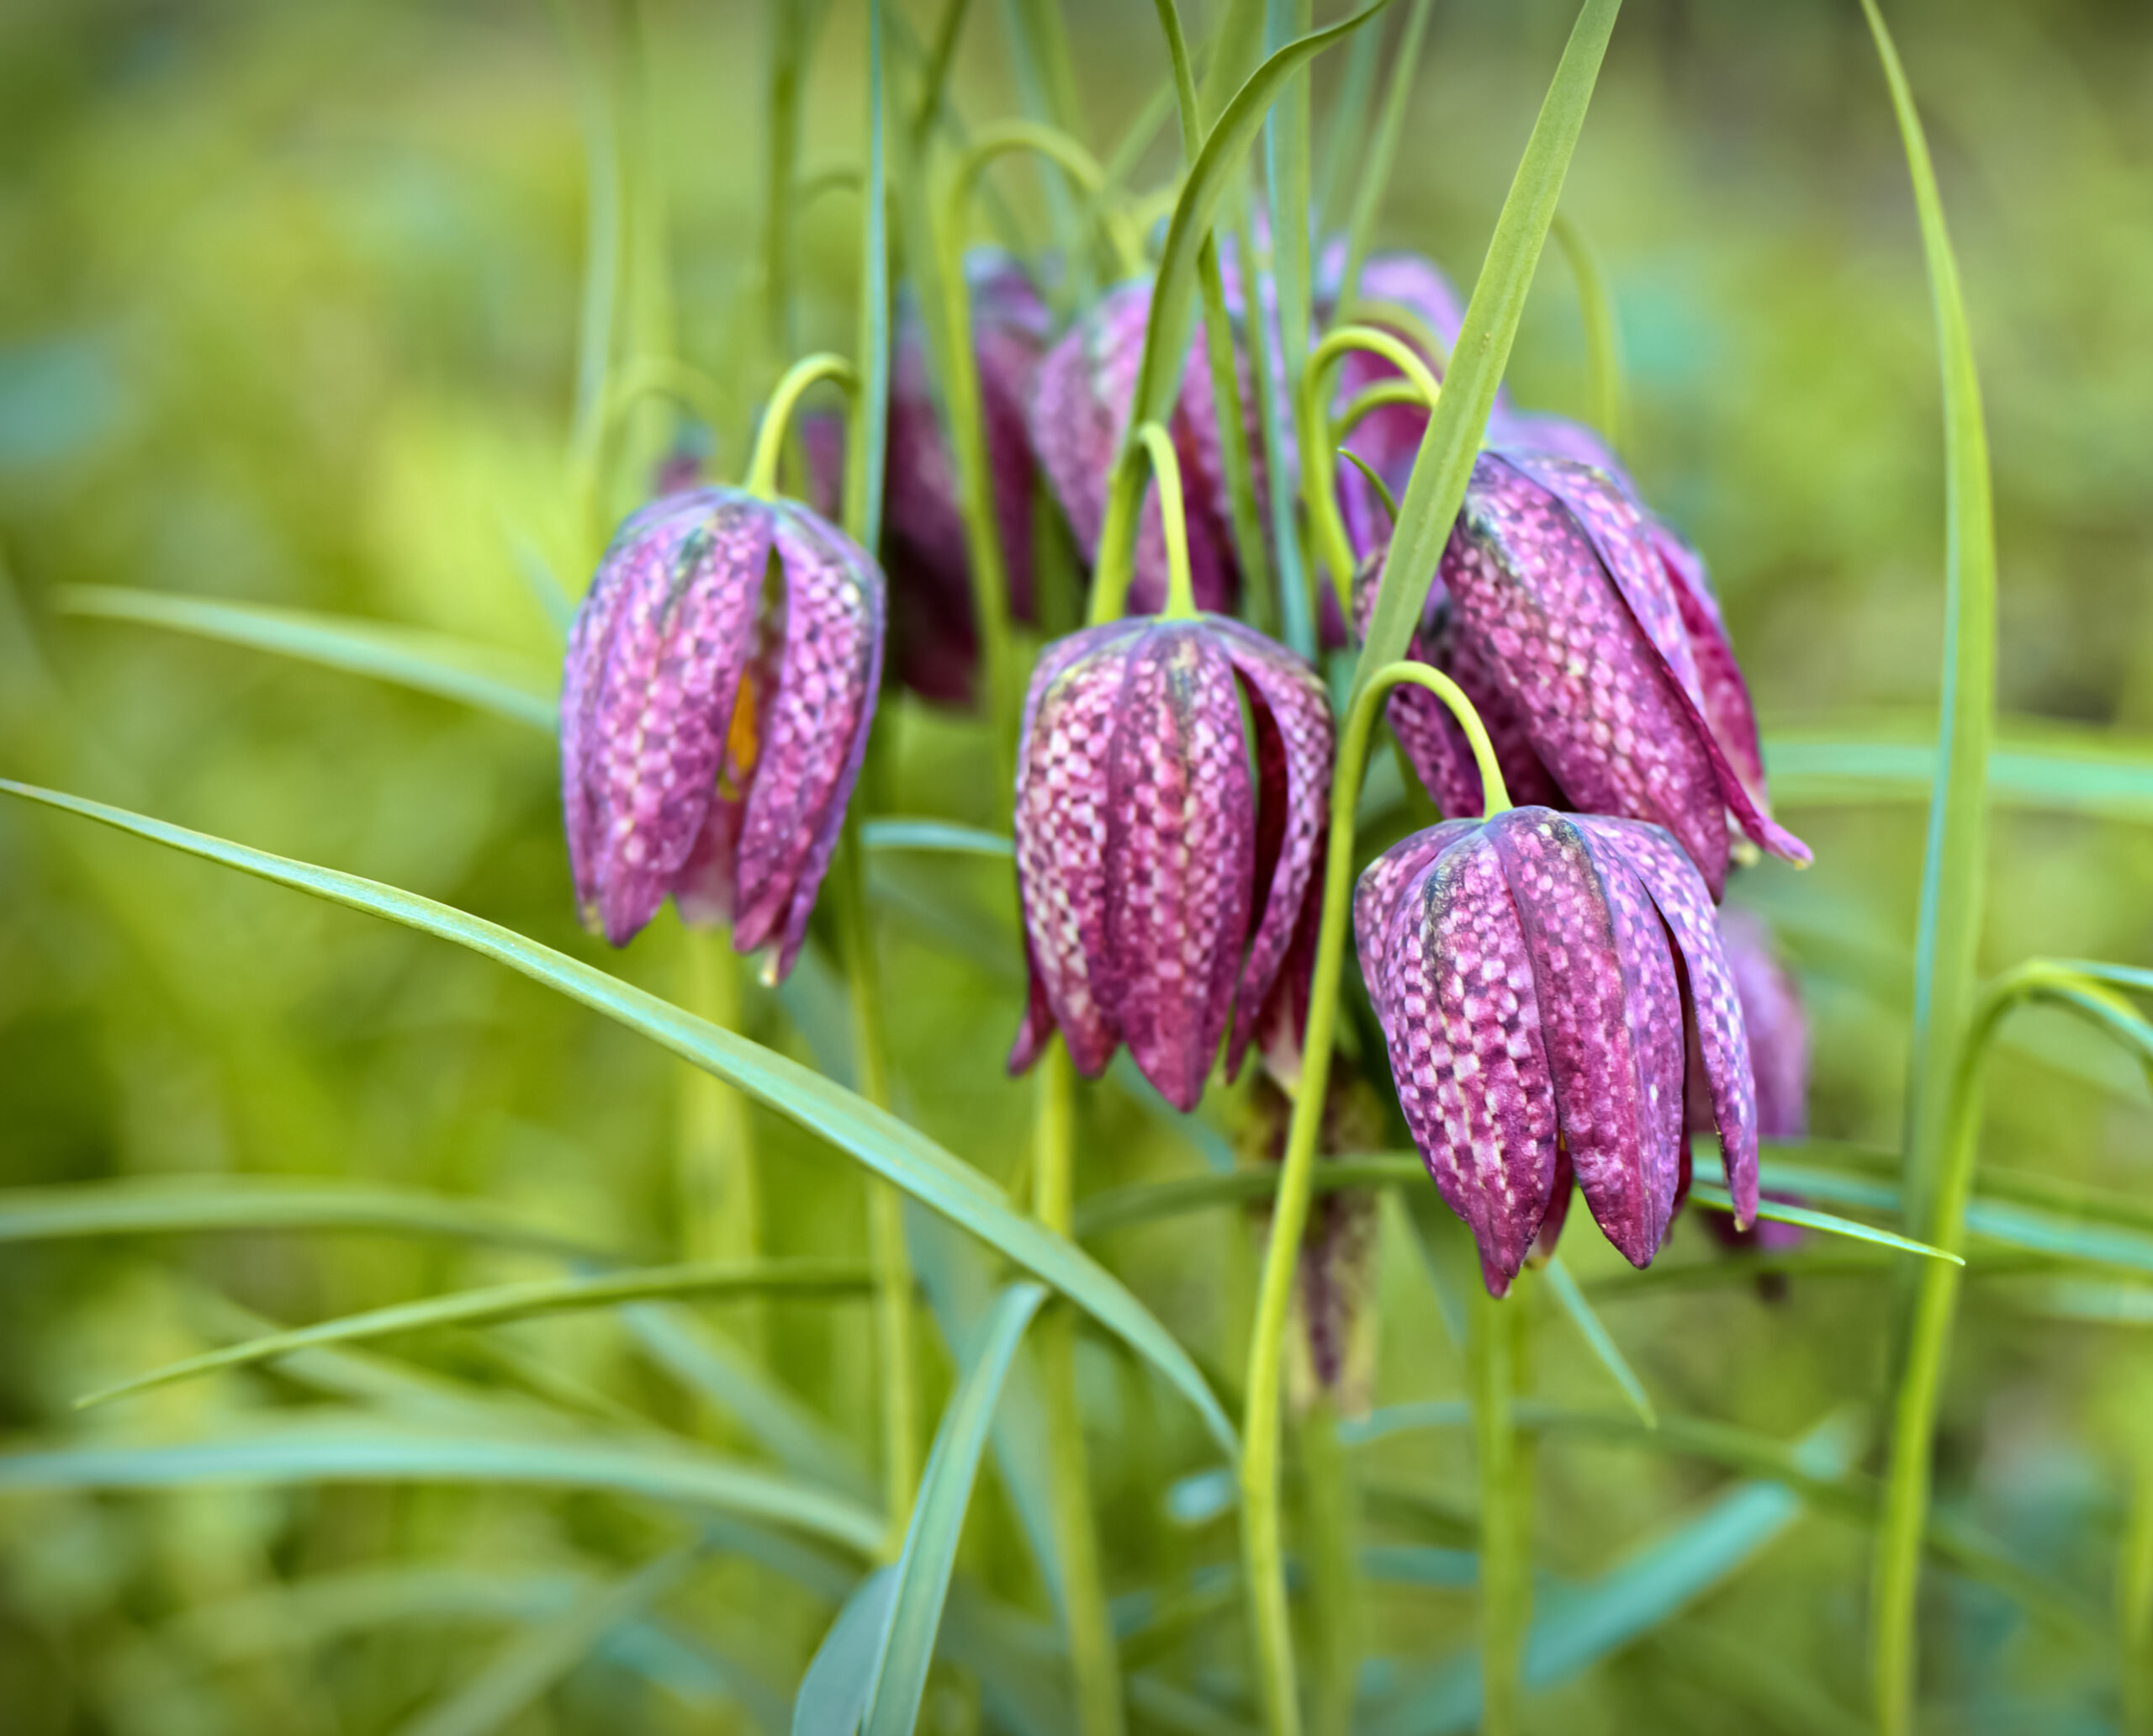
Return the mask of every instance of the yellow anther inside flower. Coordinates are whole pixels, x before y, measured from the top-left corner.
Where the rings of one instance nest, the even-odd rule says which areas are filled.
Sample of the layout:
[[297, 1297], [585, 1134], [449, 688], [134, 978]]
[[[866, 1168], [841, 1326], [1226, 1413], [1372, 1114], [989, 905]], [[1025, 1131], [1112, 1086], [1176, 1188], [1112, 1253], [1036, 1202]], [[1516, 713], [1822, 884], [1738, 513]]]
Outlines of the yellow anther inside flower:
[[755, 678], [752, 670], [743, 675], [730, 722], [724, 758], [720, 770], [717, 790], [722, 798], [730, 801], [740, 799], [756, 765], [759, 750], [759, 716]]

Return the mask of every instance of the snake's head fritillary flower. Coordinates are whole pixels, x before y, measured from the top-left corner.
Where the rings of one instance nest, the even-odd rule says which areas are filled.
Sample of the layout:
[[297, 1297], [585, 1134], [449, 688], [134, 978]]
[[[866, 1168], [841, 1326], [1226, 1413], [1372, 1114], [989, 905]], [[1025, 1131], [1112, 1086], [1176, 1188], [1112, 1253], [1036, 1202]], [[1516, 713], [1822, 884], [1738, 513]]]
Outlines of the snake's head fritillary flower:
[[[1477, 702], [1521, 796], [1559, 791], [1564, 806], [1664, 825], [1697, 865], [1716, 899], [1724, 888], [1732, 823], [1764, 849], [1800, 864], [1810, 860], [1806, 846], [1772, 821], [1764, 804], [1762, 765], [1746, 691], [1695, 556], [1648, 518], [1621, 483], [1597, 468], [1542, 453], [1484, 451], [1478, 461], [1412, 654], [1450, 673]], [[1391, 699], [1393, 725], [1446, 813], [1480, 811], [1463, 735], [1428, 696], [1409, 688]]]
[[[1807, 1135], [1809, 1045], [1807, 1022], [1799, 985], [1779, 953], [1766, 923], [1750, 911], [1727, 906], [1719, 912], [1722, 945], [1742, 1008], [1754, 1082], [1759, 1135], [1768, 1140], [1799, 1140]], [[1732, 1245], [1774, 1253], [1797, 1244], [1804, 1234], [1799, 1227], [1762, 1219], [1748, 1231], [1737, 1231], [1722, 1213], [1706, 1214], [1711, 1231]], [[1695, 1134], [1711, 1130], [1711, 1104], [1693, 1088], [1687, 1103], [1688, 1127]]]
[[569, 636], [561, 701], [563, 787], [569, 849], [579, 909], [616, 946], [627, 943], [670, 894], [686, 920], [732, 922], [735, 946], [745, 952], [774, 943], [773, 980], [790, 970], [837, 838], [873, 717], [883, 651], [884, 584], [879, 568], [857, 544], [804, 506], [715, 486], [658, 500], [627, 520], [607, 551]]
[[[1105, 515], [1110, 477], [1124, 439], [1144, 345], [1152, 290], [1150, 283], [1137, 280], [1112, 288], [1064, 335], [1038, 366], [1029, 417], [1034, 452], [1087, 559], [1095, 557]], [[1183, 477], [1192, 589], [1198, 607], [1225, 611], [1239, 591], [1239, 572], [1232, 543], [1216, 404], [1200, 336], [1193, 341], [1184, 367], [1179, 397], [1166, 422]], [[1167, 590], [1165, 533], [1155, 489], [1140, 516], [1129, 607], [1138, 613], [1159, 610]], [[1262, 444], [1254, 414], [1253, 382], [1245, 355], [1237, 349], [1240, 397], [1259, 505], [1268, 498]]]
[[1048, 647], [1034, 675], [1024, 713], [1015, 813], [1016, 855], [1030, 975], [1029, 1010], [1009, 1060], [1012, 1072], [1028, 1066], [1057, 1028], [1079, 1072], [1096, 1077], [1120, 1042], [1167, 1100], [1187, 1111], [1197, 1104], [1230, 1020], [1226, 1070], [1236, 1072], [1277, 982], [1306, 902], [1316, 894], [1315, 867], [1326, 833], [1333, 723], [1323, 685], [1306, 662], [1230, 619], [1207, 615], [1182, 620], [1137, 617], [1082, 630]]
[[[1375, 1288], [1378, 1220], [1373, 1195], [1362, 1189], [1336, 1189], [1320, 1193], [1312, 1200], [1299, 1258], [1288, 1340], [1298, 1350], [1288, 1363], [1288, 1393], [1297, 1412], [1304, 1412], [1320, 1394], [1346, 1416], [1366, 1413], [1376, 1352], [1373, 1299]], [[1343, 1053], [1334, 1055], [1317, 1141], [1318, 1162], [1376, 1149], [1383, 1140], [1384, 1114], [1379, 1097]], [[1240, 1142], [1246, 1154], [1276, 1165], [1284, 1158], [1293, 1100], [1267, 1072], [1255, 1081]]]
[[1568, 1200], [1567, 1167], [1607, 1238], [1637, 1266], [1647, 1265], [1664, 1241], [1681, 1182], [1686, 1071], [1701, 1071], [1741, 1225], [1753, 1219], [1758, 1199], [1756, 1106], [1742, 1008], [1707, 888], [1693, 865], [1664, 829], [1633, 821], [1525, 806], [1483, 821], [1451, 820], [1394, 845], [1362, 875], [1353, 912], [1362, 970], [1384, 1030], [1399, 1104], [1444, 1200], [1473, 1230], [1489, 1293], [1502, 1295], [1537, 1241], [1549, 1246]]

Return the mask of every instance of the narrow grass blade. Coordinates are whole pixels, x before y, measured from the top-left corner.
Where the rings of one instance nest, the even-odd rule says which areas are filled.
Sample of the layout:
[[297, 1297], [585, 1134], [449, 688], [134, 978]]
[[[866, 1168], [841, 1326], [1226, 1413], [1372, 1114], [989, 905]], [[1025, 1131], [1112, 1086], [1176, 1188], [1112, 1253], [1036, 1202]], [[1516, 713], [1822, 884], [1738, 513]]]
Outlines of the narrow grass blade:
[[[1989, 797], [1997, 806], [2013, 809], [2085, 814], [2141, 823], [2153, 821], [2153, 745], [2097, 730], [2047, 725], [2036, 733], [2024, 725], [2006, 722], [1988, 763]], [[1785, 730], [1769, 733], [1764, 750], [1775, 803], [1796, 806], [1926, 800], [1933, 791], [1938, 754], [1930, 742], [1881, 739], [1826, 731]]]
[[1005, 835], [965, 826], [930, 819], [888, 818], [865, 821], [860, 828], [863, 844], [870, 850], [914, 851], [976, 855], [1007, 859], [1013, 856], [1013, 842]]
[[1019, 1266], [1067, 1296], [1153, 1365], [1195, 1405], [1214, 1437], [1230, 1457], [1239, 1451], [1235, 1431], [1188, 1352], [1121, 1283], [1073, 1244], [1014, 1212], [985, 1176], [894, 1116], [796, 1062], [505, 928], [404, 890], [255, 849], [87, 800], [0, 779], [0, 790], [87, 818], [120, 830], [466, 946], [605, 1014], [750, 1094], [1001, 1251]]
[[775, 1294], [854, 1298], [865, 1294], [871, 1281], [865, 1268], [852, 1262], [805, 1260], [738, 1262], [711, 1262], [609, 1273], [595, 1276], [510, 1283], [389, 1306], [252, 1339], [172, 1363], [79, 1399], [80, 1409], [212, 1373], [255, 1364], [302, 1351], [426, 1330], [499, 1325], [543, 1315], [604, 1308], [660, 1299], [748, 1297]]
[[74, 585], [60, 589], [56, 604], [62, 612], [153, 626], [272, 653], [448, 698], [550, 733], [558, 731], [557, 673], [510, 653], [422, 630], [303, 611], [117, 587]]
[[1421, 45], [1432, 7], [1432, 0], [1411, 0], [1396, 49], [1390, 76], [1367, 161], [1362, 169], [1346, 228], [1346, 252], [1340, 292], [1341, 306], [1349, 305], [1357, 294], [1361, 271], [1373, 239], [1375, 223], [1402, 130], [1404, 114], [1418, 68]]
[[1620, 452], [1622, 369], [1620, 341], [1614, 304], [1598, 257], [1577, 223], [1558, 210], [1551, 228], [1569, 266], [1578, 294], [1586, 356], [1590, 419], [1611, 448]]
[[874, 1686], [876, 1661], [883, 1644], [897, 1589], [897, 1569], [893, 1565], [881, 1569], [861, 1581], [843, 1606], [804, 1674], [796, 1698], [791, 1727], [793, 1736], [855, 1736]]
[[882, 1540], [882, 1516], [856, 1501], [759, 1468], [648, 1444], [590, 1437], [442, 1433], [388, 1427], [364, 1416], [332, 1416], [288, 1426], [172, 1443], [69, 1447], [0, 1454], [0, 1491], [402, 1483], [521, 1485], [598, 1490], [785, 1524], [869, 1557]]
[[[1270, 1197], [1278, 1188], [1277, 1166], [1264, 1166], [1102, 1191], [1081, 1202], [1074, 1226], [1080, 1240], [1087, 1240], [1114, 1230], [1200, 1210], [1242, 1204]], [[1381, 1156], [1362, 1158], [1341, 1157], [1317, 1165], [1313, 1184], [1318, 1193], [1356, 1188], [1402, 1185], [1426, 1178], [1426, 1171], [1417, 1157]]]
[[879, 548], [883, 505], [891, 366], [889, 323], [891, 311], [885, 137], [884, 0], [865, 0], [868, 25], [866, 166], [861, 198], [861, 263], [858, 329], [858, 391], [855, 397], [844, 478], [844, 527], [861, 547], [871, 552]]
[[[1791, 1224], [1854, 1240], [1868, 1241], [1956, 1266], [1965, 1266], [1962, 1257], [1889, 1231], [1805, 1208], [1766, 1199], [1758, 1205], [1757, 1217]], [[1723, 1188], [1699, 1181], [1693, 1185], [1690, 1198], [1693, 1204], [1731, 1215], [1734, 1212], [1733, 1203]]]
[[1403, 656], [1457, 516], [1501, 378], [1620, 5], [1620, 0], [1584, 0], [1521, 158], [1471, 296], [1437, 407], [1430, 419], [1399, 513], [1356, 674], [1356, 689], [1376, 670]]
[[1447, 1588], [1469, 1588], [1478, 1581], [1478, 1558], [1473, 1551], [1427, 1546], [1375, 1545], [1362, 1551], [1362, 1572], [1372, 1581]]
[[1299, 38], [1268, 56], [1225, 107], [1188, 172], [1171, 218], [1155, 283], [1146, 335], [1129, 421], [1132, 428], [1147, 421], [1165, 421], [1178, 389], [1193, 329], [1198, 256], [1220, 202], [1233, 184], [1269, 109], [1295, 72], [1314, 56], [1346, 38], [1383, 11], [1391, 0], [1374, 0], [1374, 3], [1338, 24]]
[[584, 1660], [611, 1631], [635, 1617], [685, 1578], [701, 1552], [697, 1544], [664, 1555], [619, 1583], [585, 1598], [553, 1618], [511, 1639], [483, 1671], [456, 1692], [404, 1725], [402, 1736], [488, 1736], [508, 1724], [548, 1689]]
[[1559, 1256], [1550, 1260], [1542, 1271], [1547, 1284], [1647, 1426], [1657, 1426], [1656, 1411], [1643, 1384], [1593, 1309]]
[[209, 1177], [93, 1183], [66, 1187], [0, 1191], [0, 1244], [119, 1236], [311, 1231], [381, 1233], [468, 1241], [526, 1249], [571, 1260], [618, 1260], [620, 1255], [518, 1220], [482, 1201], [302, 1178], [231, 1179]]
[[1004, 1289], [981, 1329], [976, 1349], [947, 1405], [921, 1485], [896, 1574], [896, 1586], [864, 1720], [865, 1736], [909, 1736], [917, 1720], [977, 1467], [1004, 1378], [1024, 1334], [1048, 1294], [1039, 1283], [1020, 1283]]

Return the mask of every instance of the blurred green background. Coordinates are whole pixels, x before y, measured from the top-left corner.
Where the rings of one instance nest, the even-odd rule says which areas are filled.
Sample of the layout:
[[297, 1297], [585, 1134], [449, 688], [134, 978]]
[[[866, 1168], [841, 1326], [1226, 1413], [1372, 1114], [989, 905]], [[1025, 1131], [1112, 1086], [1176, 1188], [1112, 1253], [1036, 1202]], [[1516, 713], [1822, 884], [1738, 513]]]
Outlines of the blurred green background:
[[[556, 14], [540, 3], [13, 3], [0, 32], [0, 769], [452, 902], [669, 993], [694, 993], [695, 960], [669, 916], [617, 957], [575, 928], [545, 736], [387, 685], [61, 609], [61, 586], [113, 584], [317, 609], [437, 629], [548, 662], [559, 643], [525, 574], [534, 557], [579, 585], [590, 555], [564, 484], [585, 209], [577, 93]], [[1857, 7], [1632, 0], [1617, 32], [1563, 202], [1601, 253], [1618, 299], [1631, 410], [1624, 451], [1647, 495], [1704, 550], [1772, 738], [1918, 737], [1941, 656], [1941, 459], [1933, 341], [1903, 160]], [[437, 944], [45, 812], [0, 811], [0, 1184], [253, 1172], [366, 1180], [479, 1197], [532, 1221], [655, 1257], [709, 1244], [681, 1205], [700, 1100], [676, 1062], [522, 981]], [[1982, 366], [1997, 474], [2007, 712], [2145, 737], [2153, 728], [2153, 22], [2143, 5], [1925, 0], [1890, 8], [1937, 153]], [[599, 1493], [421, 1486], [0, 1497], [0, 1723], [17, 1732], [389, 1731], [452, 1691], [529, 1623], [684, 1534], [666, 1509]], [[76, 1418], [78, 1393], [248, 1331], [550, 1268], [533, 1257], [387, 1236], [259, 1235], [0, 1246], [0, 1428], [17, 1442], [199, 1438], [294, 1407], [366, 1406], [457, 1428], [668, 1430], [758, 1454], [763, 1443], [603, 1314], [449, 1336], [181, 1386]], [[759, 297], [767, 29], [744, 0], [647, 0], [624, 33], [578, 8], [574, 23], [640, 91], [630, 148], [662, 179], [666, 293], [644, 271], [627, 326], [707, 375], [713, 473], [738, 476], [755, 405], [776, 376]], [[2101, 1608], [2136, 1466], [2153, 1457], [2145, 1329], [2045, 1320], [1976, 1267], [1945, 1398], [1940, 1499]], [[1536, 1729], [1842, 1728], [1862, 1703], [1864, 1532], [1812, 1516], [1651, 1635], [1533, 1700]], [[1788, 781], [1780, 804], [1818, 865], [1740, 877], [1799, 961], [1817, 1029], [1816, 1131], [1888, 1147], [1897, 1140], [1923, 811], [1917, 800], [1823, 802]], [[1007, 869], [919, 855], [876, 867], [901, 1111], [997, 1178], [1022, 1163], [1032, 1095], [1001, 1071], [1023, 988]], [[1875, 1278], [1619, 1295], [1624, 1268], [1579, 1212], [1564, 1248], [1663, 1406], [1790, 1437], [1879, 1393], [1886, 1286]], [[505, 1728], [734, 1731], [780, 1721], [832, 1605], [770, 1564], [724, 1550], [652, 1617], [704, 1672], [614, 1643]], [[1441, 0], [1380, 230], [1469, 281], [1570, 18], [1563, 5]], [[2036, 952], [2153, 961], [2153, 818], [2005, 810], [1994, 823], [1985, 964]], [[2115, 1664], [2104, 1633], [2045, 1629], [1993, 1590], [1933, 1575], [1924, 1628], [1937, 1729], [2112, 1728]], [[1209, 1461], [1187, 1410], [1100, 1343], [1082, 1365], [1113, 1592], [1130, 1595], [1233, 1558], [1231, 1520], [1170, 1521], [1164, 1488]], [[1992, 1089], [1984, 1163], [2153, 1189], [2146, 1082], [2063, 1023], [2018, 1024]], [[1713, 1494], [1727, 1473], [1687, 1458], [1559, 1440], [1541, 1449], [1537, 1559], [1550, 1575], [1590, 1577]], [[828, 1301], [696, 1312], [863, 1467], [875, 1453], [871, 1319]], [[1251, 1230], [1217, 1214], [1102, 1240], [1099, 1251], [1232, 1387]], [[863, 1189], [852, 1166], [759, 1112], [760, 1240], [767, 1252], [865, 1256]], [[1366, 1448], [1372, 1542], [1452, 1543], [1472, 1489], [1466, 1438], [1418, 1433]], [[1087, 139], [1108, 150], [1165, 75], [1149, 6], [1089, 0], [1068, 8]], [[893, 812], [988, 821], [984, 751], [960, 722], [893, 699]], [[1201, 1168], [1206, 1141], [1117, 1082], [1086, 1093], [1081, 1191]], [[1381, 1289], [1379, 1400], [1456, 1395], [1460, 1362], [1391, 1225]], [[1369, 1601], [1373, 1693], [1470, 1646], [1470, 1589], [1385, 1585]], [[1572, 285], [1552, 249], [1529, 306], [1510, 383], [1526, 405], [1582, 413], [1584, 359]], [[834, 5], [816, 40], [804, 102], [807, 168], [855, 160], [863, 128], [859, 8]], [[801, 346], [850, 346], [858, 206], [838, 193], [801, 212]], [[845, 1065], [841, 991], [815, 954], [782, 998], [750, 992], [749, 1031], [828, 1068]], [[967, 1571], [1008, 1606], [1044, 1613], [1008, 1501], [991, 1478], [967, 1543]], [[977, 4], [954, 68], [955, 108], [971, 124], [1015, 112], [1000, 7]], [[1157, 1666], [1190, 1693], [1239, 1656], [1239, 1606], [1225, 1598]], [[1545, 1393], [1605, 1403], [1607, 1377], [1551, 1323], [1534, 1373]], [[674, 427], [647, 410], [609, 478], [608, 511], [632, 505]], [[929, 1696], [931, 1728], [1000, 1717], [956, 1666]], [[1020, 224], [1039, 213], [1029, 168], [995, 172]], [[1142, 158], [1141, 188], [1177, 167], [1170, 132]], [[904, 0], [897, 63], [936, 14]], [[1685, 1225], [1666, 1261], [1719, 1257]]]

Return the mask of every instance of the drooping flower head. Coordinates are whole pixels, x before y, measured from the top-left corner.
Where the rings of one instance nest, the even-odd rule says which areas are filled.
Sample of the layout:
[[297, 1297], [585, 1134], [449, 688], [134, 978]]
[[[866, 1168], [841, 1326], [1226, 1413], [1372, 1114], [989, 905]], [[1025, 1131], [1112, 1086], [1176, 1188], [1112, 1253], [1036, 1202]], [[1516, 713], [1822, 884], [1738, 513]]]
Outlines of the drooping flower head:
[[[1029, 1010], [1009, 1060], [1013, 1072], [1027, 1067], [1058, 1028], [1079, 1072], [1095, 1077], [1123, 1042], [1145, 1077], [1177, 1108], [1194, 1108], [1230, 1020], [1227, 1069], [1232, 1075], [1258, 1029], [1314, 882], [1326, 828], [1333, 721], [1322, 684], [1305, 661], [1230, 619], [1207, 614], [1189, 618], [1133, 617], [1087, 628], [1049, 646], [1034, 674], [1024, 712], [1015, 816], [1016, 853], [1030, 977]], [[1244, 739], [1243, 701], [1252, 724], [1253, 748]]]
[[625, 521], [606, 554], [570, 633], [561, 698], [562, 775], [568, 843], [579, 910], [616, 945], [626, 945], [670, 894], [687, 921], [730, 920], [739, 950], [774, 944], [773, 978], [789, 971], [833, 849], [873, 717], [883, 651], [884, 582], [876, 564], [848, 537], [804, 506], [714, 486], [659, 499]]
[[1400, 1106], [1442, 1198], [1473, 1231], [1490, 1294], [1504, 1294], [1537, 1239], [1551, 1242], [1567, 1204], [1571, 1175], [1606, 1236], [1637, 1266], [1647, 1265], [1663, 1242], [1675, 1204], [1683, 1168], [1685, 1077], [1692, 1040], [1741, 1225], [1753, 1218], [1758, 1199], [1756, 1109], [1742, 1008], [1707, 890], [1695, 868], [1665, 830], [1635, 821], [1520, 807], [1484, 821], [1452, 820], [1405, 839], [1370, 864], [1357, 887], [1354, 918], [1361, 966], [1385, 1035]]
[[[1649, 520], [1620, 481], [1596, 467], [1538, 452], [1484, 451], [1478, 460], [1410, 654], [1451, 674], [1480, 709], [1517, 792], [1530, 799], [1664, 825], [1697, 865], [1715, 899], [1721, 894], [1730, 856], [1729, 819], [1761, 846], [1797, 863], [1808, 860], [1807, 847], [1769, 818], [1754, 713], [1701, 565], [1683, 544]], [[1420, 689], [1400, 689], [1389, 701], [1394, 729], [1444, 813], [1479, 812], [1479, 784], [1462, 732]], [[1380, 563], [1364, 568], [1362, 612], [1371, 606]]]
[[[1150, 314], [1151, 284], [1139, 280], [1113, 288], [1076, 322], [1039, 363], [1032, 394], [1029, 427], [1038, 460], [1087, 558], [1096, 558], [1114, 464], [1125, 439]], [[1238, 593], [1240, 577], [1232, 541], [1218, 412], [1201, 339], [1191, 345], [1168, 429], [1185, 481], [1188, 557], [1194, 600], [1205, 610], [1228, 610]], [[1140, 613], [1160, 609], [1166, 591], [1166, 542], [1156, 491], [1147, 497], [1139, 525], [1129, 606]], [[1267, 473], [1247, 360], [1237, 347], [1238, 390], [1259, 507], [1267, 500]]]

